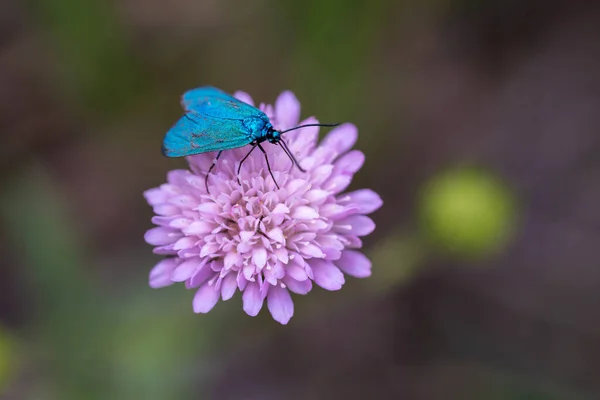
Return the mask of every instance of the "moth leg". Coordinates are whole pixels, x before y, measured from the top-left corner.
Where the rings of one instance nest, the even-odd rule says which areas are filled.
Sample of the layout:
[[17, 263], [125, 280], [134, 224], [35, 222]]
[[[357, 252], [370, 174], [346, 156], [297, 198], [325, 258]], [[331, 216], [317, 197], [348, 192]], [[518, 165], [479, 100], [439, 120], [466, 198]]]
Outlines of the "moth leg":
[[267, 164], [268, 170], [278, 190], [279, 189], [281, 188], [279, 186], [273, 175], [268, 158], [267, 154], [263, 147], [258, 143], [257, 144], [257, 145], [263, 154], [265, 158]]
[[248, 153], [243, 157], [238, 166], [237, 173], [237, 181], [241, 186], [240, 178], [239, 178], [242, 165], [247, 158], [249, 157], [252, 152], [257, 146], [257, 144], [252, 144], [252, 147]]
[[302, 172], [306, 173], [307, 171], [300, 166], [299, 163], [287, 145], [283, 140], [282, 138], [278, 143], [282, 148], [288, 157], [292, 162], [292, 169], [294, 165]]
[[205, 187], [208, 194], [210, 194], [208, 188], [208, 179], [209, 175], [211, 172], [215, 167], [217, 162], [223, 151], [222, 150], [218, 152], [216, 158], [214, 159], [212, 164], [206, 174], [205, 179]]

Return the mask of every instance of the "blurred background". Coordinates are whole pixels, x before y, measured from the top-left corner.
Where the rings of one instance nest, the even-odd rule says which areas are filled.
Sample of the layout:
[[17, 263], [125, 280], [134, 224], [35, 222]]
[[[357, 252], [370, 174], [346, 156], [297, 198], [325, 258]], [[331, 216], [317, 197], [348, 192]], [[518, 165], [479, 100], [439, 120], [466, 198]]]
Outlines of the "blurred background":
[[[600, 3], [581, 0], [432, 0], [428, 1], [264, 0], [170, 0], [0, 0], [0, 349], [0, 399], [367, 399], [600, 399]], [[185, 90], [206, 84], [250, 93], [255, 100], [272, 103], [282, 90], [293, 90], [302, 103], [304, 117], [315, 115], [322, 121], [351, 121], [359, 126], [359, 147], [368, 157], [351, 188], [369, 187], [381, 194], [385, 206], [372, 216], [379, 227], [365, 242], [365, 251], [373, 262], [373, 277], [363, 280], [349, 279], [341, 292], [314, 291], [308, 296], [295, 296], [296, 312], [289, 326], [279, 326], [264, 309], [256, 319], [244, 315], [239, 294], [207, 315], [192, 314], [192, 292], [179, 285], [153, 291], [147, 284], [148, 272], [159, 259], [142, 239], [153, 215], [141, 192], [164, 182], [166, 171], [186, 166], [183, 160], [162, 158], [159, 147], [165, 132], [181, 114], [179, 97]]]

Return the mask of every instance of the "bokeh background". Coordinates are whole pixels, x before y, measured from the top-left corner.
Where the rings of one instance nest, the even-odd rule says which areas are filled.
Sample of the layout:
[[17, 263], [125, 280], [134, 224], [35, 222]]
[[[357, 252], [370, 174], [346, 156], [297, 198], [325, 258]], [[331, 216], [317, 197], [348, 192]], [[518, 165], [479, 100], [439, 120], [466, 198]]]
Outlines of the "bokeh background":
[[[2, 399], [148, 399], [600, 399], [600, 3], [580, 0], [432, 0], [428, 1], [244, 0], [0, 0], [0, 391]], [[185, 166], [184, 161], [162, 158], [159, 147], [164, 133], [181, 114], [179, 97], [187, 89], [209, 83], [230, 92], [244, 89], [259, 101], [272, 102], [282, 90], [293, 90], [303, 104], [303, 116], [315, 115], [322, 121], [352, 121], [360, 127], [358, 146], [368, 158], [351, 188], [370, 187], [382, 195], [385, 206], [373, 215], [379, 228], [366, 241], [366, 252], [373, 261], [373, 277], [365, 280], [349, 279], [341, 292], [314, 291], [306, 297], [295, 296], [296, 314], [288, 326], [279, 326], [264, 309], [256, 319], [244, 315], [239, 294], [207, 315], [192, 314], [191, 293], [179, 285], [155, 291], [146, 286], [149, 269], [159, 260], [142, 238], [152, 216], [141, 192], [162, 183], [168, 170]]]

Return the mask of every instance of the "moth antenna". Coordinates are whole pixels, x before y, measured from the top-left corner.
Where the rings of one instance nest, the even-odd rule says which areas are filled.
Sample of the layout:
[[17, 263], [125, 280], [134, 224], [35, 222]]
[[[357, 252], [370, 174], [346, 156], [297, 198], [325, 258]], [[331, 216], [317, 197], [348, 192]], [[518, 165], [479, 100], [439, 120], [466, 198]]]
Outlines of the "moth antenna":
[[279, 132], [281, 134], [298, 129], [306, 127], [316, 126], [325, 127], [334, 127], [340, 125], [340, 123], [337, 123], [333, 124], [310, 124], [302, 125]]

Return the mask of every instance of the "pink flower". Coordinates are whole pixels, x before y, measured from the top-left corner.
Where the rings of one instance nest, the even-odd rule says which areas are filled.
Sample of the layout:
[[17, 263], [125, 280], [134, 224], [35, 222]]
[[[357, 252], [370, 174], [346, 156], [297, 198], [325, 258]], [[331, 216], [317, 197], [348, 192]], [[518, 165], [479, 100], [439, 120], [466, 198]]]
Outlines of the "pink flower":
[[[187, 287], [197, 289], [192, 308], [197, 313], [206, 313], [214, 307], [219, 299], [229, 300], [238, 289], [242, 293], [243, 309], [248, 315], [257, 316], [266, 298], [268, 308], [274, 319], [283, 324], [287, 323], [295, 312], [290, 292], [303, 295], [311, 290], [313, 282], [327, 290], [340, 290], [345, 281], [344, 273], [360, 279], [371, 275], [371, 262], [358, 250], [363, 245], [360, 238], [374, 231], [375, 223], [367, 215], [382, 206], [382, 199], [368, 188], [342, 194], [364, 162], [363, 152], [351, 149], [357, 138], [357, 128], [351, 124], [343, 124], [334, 129], [317, 145], [319, 127], [308, 127], [286, 133], [284, 138], [306, 172], [296, 169], [280, 147], [265, 143], [273, 173], [280, 187], [276, 187], [268, 172], [263, 154], [257, 150], [243, 163], [238, 184], [237, 166], [251, 146], [224, 152], [209, 178], [209, 193], [205, 188], [205, 175], [215, 156], [215, 152], [188, 157], [190, 170], [175, 170], [168, 173], [166, 183], [143, 193], [157, 215], [151, 221], [158, 226], [145, 232], [145, 240], [154, 247], [154, 253], [167, 256], [150, 271], [150, 287], [157, 288], [184, 281]], [[283, 92], [273, 106], [260, 105], [276, 129], [283, 130], [299, 125], [300, 104], [292, 92]], [[251, 96], [238, 91], [234, 97], [253, 105]], [[301, 123], [318, 123], [313, 117]]]

